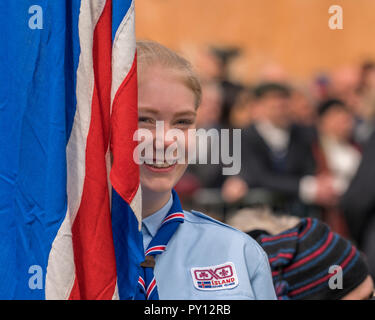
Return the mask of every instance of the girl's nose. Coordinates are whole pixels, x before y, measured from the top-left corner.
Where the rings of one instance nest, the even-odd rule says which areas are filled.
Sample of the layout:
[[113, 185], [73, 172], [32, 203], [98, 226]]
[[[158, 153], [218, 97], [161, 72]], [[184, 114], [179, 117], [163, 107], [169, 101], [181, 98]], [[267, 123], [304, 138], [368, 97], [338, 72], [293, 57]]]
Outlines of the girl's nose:
[[162, 161], [163, 162], [164, 160], [165, 152], [168, 147], [173, 143], [174, 143], [174, 140], [170, 140], [166, 138], [167, 133], [171, 128], [168, 123], [167, 123], [163, 121], [157, 121], [156, 126], [156, 128], [154, 138], [154, 147], [156, 154], [156, 160]]

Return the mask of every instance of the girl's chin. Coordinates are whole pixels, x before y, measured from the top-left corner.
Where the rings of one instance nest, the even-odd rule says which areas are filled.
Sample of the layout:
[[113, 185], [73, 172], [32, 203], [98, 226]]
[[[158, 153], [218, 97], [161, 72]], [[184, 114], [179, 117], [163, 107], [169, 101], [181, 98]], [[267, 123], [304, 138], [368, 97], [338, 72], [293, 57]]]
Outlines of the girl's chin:
[[147, 189], [148, 191], [160, 193], [158, 192], [166, 192], [170, 190], [174, 187], [175, 180], [173, 176], [174, 175], [162, 174], [163, 175], [158, 174], [148, 173], [149, 174], [143, 173], [141, 171], [141, 177], [140, 181], [142, 186], [142, 189]]
[[141, 184], [143, 189], [145, 188], [152, 192], [166, 192], [172, 190], [175, 185], [182, 176], [186, 169], [186, 165], [177, 164], [168, 168], [165, 171], [164, 168], [158, 170], [157, 168], [151, 168], [145, 164], [143, 164], [140, 169], [141, 177]]
[[142, 178], [141, 181], [142, 190], [147, 192], [160, 193], [167, 192], [172, 190], [174, 186], [171, 182], [171, 180], [166, 181], [163, 179], [147, 179], [147, 181], [142, 181]]

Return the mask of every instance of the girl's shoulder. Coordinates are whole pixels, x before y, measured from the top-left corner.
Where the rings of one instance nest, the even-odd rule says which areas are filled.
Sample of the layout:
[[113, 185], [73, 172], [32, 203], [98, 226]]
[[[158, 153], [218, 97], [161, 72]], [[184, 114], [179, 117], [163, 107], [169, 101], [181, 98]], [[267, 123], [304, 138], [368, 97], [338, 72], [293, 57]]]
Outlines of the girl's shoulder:
[[212, 239], [216, 239], [220, 241], [230, 240], [231, 243], [237, 242], [239, 244], [241, 243], [247, 246], [251, 247], [263, 255], [263, 251], [257, 241], [251, 237], [247, 234], [229, 225], [215, 219], [201, 212], [195, 210], [187, 211], [184, 210], [185, 220], [185, 227], [197, 229], [198, 225], [202, 232], [206, 232], [210, 234]]

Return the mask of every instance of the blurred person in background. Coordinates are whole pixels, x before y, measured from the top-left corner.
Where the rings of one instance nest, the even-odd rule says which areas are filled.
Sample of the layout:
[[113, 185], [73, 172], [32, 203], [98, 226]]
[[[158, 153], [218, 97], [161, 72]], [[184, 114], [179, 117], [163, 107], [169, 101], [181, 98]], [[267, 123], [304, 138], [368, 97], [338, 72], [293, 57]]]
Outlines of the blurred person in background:
[[313, 98], [310, 92], [306, 89], [302, 87], [295, 87], [291, 94], [290, 102], [289, 107], [291, 122], [301, 125], [307, 128], [314, 128], [316, 120], [316, 109], [314, 103]]
[[310, 85], [309, 91], [311, 94], [314, 100], [318, 102], [328, 99], [330, 95], [330, 79], [328, 75], [323, 73], [324, 74], [318, 74], [315, 78], [314, 76], [313, 80]]
[[230, 66], [233, 60], [241, 54], [241, 49], [234, 47], [212, 47], [211, 52], [215, 55], [219, 62], [219, 72], [216, 79], [220, 85], [222, 90], [223, 95], [222, 104], [222, 109], [220, 121], [224, 128], [230, 128], [230, 122], [229, 117], [231, 109], [235, 102], [238, 96], [242, 91], [244, 87], [243, 85], [232, 80], [230, 74]]
[[373, 279], [375, 280], [375, 190], [374, 186], [375, 176], [375, 133], [373, 133], [364, 148], [362, 160], [358, 170], [347, 190], [340, 200], [340, 208], [344, 213], [347, 220], [351, 236], [356, 242], [359, 247], [363, 250], [367, 257]]
[[337, 69], [331, 74], [330, 89], [330, 98], [335, 98], [343, 101], [353, 114], [355, 118], [355, 121], [353, 131], [353, 137], [358, 144], [362, 146], [365, 144], [371, 133], [372, 127], [370, 118], [372, 117], [369, 106], [374, 97], [372, 93], [371, 93], [373, 85], [372, 76], [372, 64], [364, 64], [361, 68], [357, 66], [348, 66]]
[[231, 128], [237, 128], [241, 129], [246, 128], [256, 121], [260, 115], [260, 110], [254, 102], [254, 93], [252, 88], [244, 88], [237, 98], [235, 102], [230, 111], [229, 118], [229, 123]]
[[[220, 188], [223, 182], [222, 168], [222, 164], [211, 164], [211, 140], [209, 140], [207, 144], [207, 149], [199, 148], [199, 154], [203, 153], [207, 154], [207, 164], [191, 164], [186, 171], [184, 175], [178, 183], [175, 188], [183, 200], [191, 198], [196, 191], [202, 188]], [[200, 107], [197, 112], [196, 123], [198, 129], [203, 129], [207, 130], [214, 129], [220, 130], [222, 126], [220, 122], [222, 110], [223, 93], [220, 85], [214, 81], [202, 83], [202, 98]]]
[[311, 146], [311, 139], [304, 128], [291, 123], [289, 111], [291, 93], [289, 87], [282, 83], [262, 83], [254, 89], [255, 102], [261, 111], [257, 121], [244, 130], [242, 136], [242, 167], [240, 175], [226, 179], [222, 190], [223, 198], [228, 202], [234, 202], [244, 197], [249, 189], [260, 188], [278, 195], [283, 199], [282, 211], [298, 215], [308, 215], [310, 204], [327, 204], [331, 202], [335, 195], [332, 185], [331, 180], [324, 176], [315, 176], [316, 168]]
[[[332, 199], [332, 202], [323, 206], [323, 220], [332, 227], [335, 232], [347, 237], [349, 236], [346, 222], [343, 215], [337, 207], [335, 202], [347, 189], [358, 168], [361, 158], [361, 154], [358, 148], [353, 144], [351, 140], [354, 124], [354, 118], [351, 112], [343, 101], [335, 99], [331, 99], [321, 103], [318, 109], [318, 119], [317, 124], [318, 136], [313, 146], [313, 150], [317, 168], [317, 174], [325, 176], [332, 181], [332, 185], [335, 195]], [[312, 189], [316, 188], [312, 180]]]
[[354, 114], [361, 114], [361, 108], [360, 97], [358, 92], [358, 88], [360, 81], [360, 69], [356, 66], [345, 66], [335, 70], [331, 73], [330, 80], [330, 98], [334, 97], [343, 101]]
[[289, 108], [291, 122], [296, 125], [303, 127], [305, 130], [307, 138], [313, 141], [315, 140], [317, 135], [316, 128], [317, 113], [315, 105], [316, 105], [312, 95], [306, 88], [299, 86], [294, 86], [294, 89], [292, 90]]
[[221, 62], [218, 56], [212, 51], [211, 47], [207, 46], [200, 46], [192, 55], [191, 53], [194, 67], [195, 65], [195, 69], [200, 79], [204, 83], [213, 82], [217, 82], [221, 77], [222, 71], [222, 67]]
[[233, 60], [241, 54], [240, 48], [232, 47], [207, 46], [199, 49], [195, 59], [195, 66], [202, 82], [211, 83], [216, 83], [220, 88], [222, 95], [221, 100], [220, 123], [223, 128], [230, 128], [230, 122], [229, 115], [238, 95], [243, 91], [244, 87], [243, 85], [232, 80], [231, 77], [230, 67]]
[[354, 137], [359, 144], [364, 145], [367, 141], [371, 135], [375, 128], [375, 62], [366, 62], [361, 66], [361, 71], [359, 83], [357, 91], [360, 96], [361, 105], [362, 107], [356, 118], [356, 125], [354, 135]]
[[270, 82], [275, 83], [284, 83], [289, 82], [289, 75], [285, 68], [280, 64], [275, 62], [269, 61], [266, 63], [261, 67], [257, 76], [258, 81], [262, 83]]
[[[336, 233], [326, 224], [314, 218], [300, 218], [292, 216], [275, 214], [269, 210], [257, 209], [242, 209], [232, 216], [228, 223], [232, 226], [246, 233], [257, 241], [267, 253], [272, 270], [273, 280], [278, 300], [364, 300], [373, 299], [374, 291], [374, 284], [371, 278], [366, 257], [349, 241]], [[334, 273], [332, 266], [341, 267], [341, 279], [339, 273]], [[336, 285], [341, 284], [340, 288], [332, 287], [332, 283]]]
[[201, 108], [197, 114], [197, 128], [209, 129], [214, 128], [218, 129], [221, 128], [221, 123], [220, 121], [222, 112], [223, 92], [219, 84], [213, 80], [209, 82], [202, 82], [202, 97]]

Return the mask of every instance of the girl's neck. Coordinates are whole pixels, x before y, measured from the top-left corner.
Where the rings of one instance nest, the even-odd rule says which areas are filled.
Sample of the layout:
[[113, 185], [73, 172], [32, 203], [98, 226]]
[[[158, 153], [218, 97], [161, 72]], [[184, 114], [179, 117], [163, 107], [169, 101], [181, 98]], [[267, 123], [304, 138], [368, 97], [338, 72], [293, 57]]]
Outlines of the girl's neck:
[[161, 192], [154, 192], [146, 189], [142, 189], [142, 218], [146, 218], [159, 210], [164, 206], [166, 205], [169, 200], [171, 195], [171, 191]]

